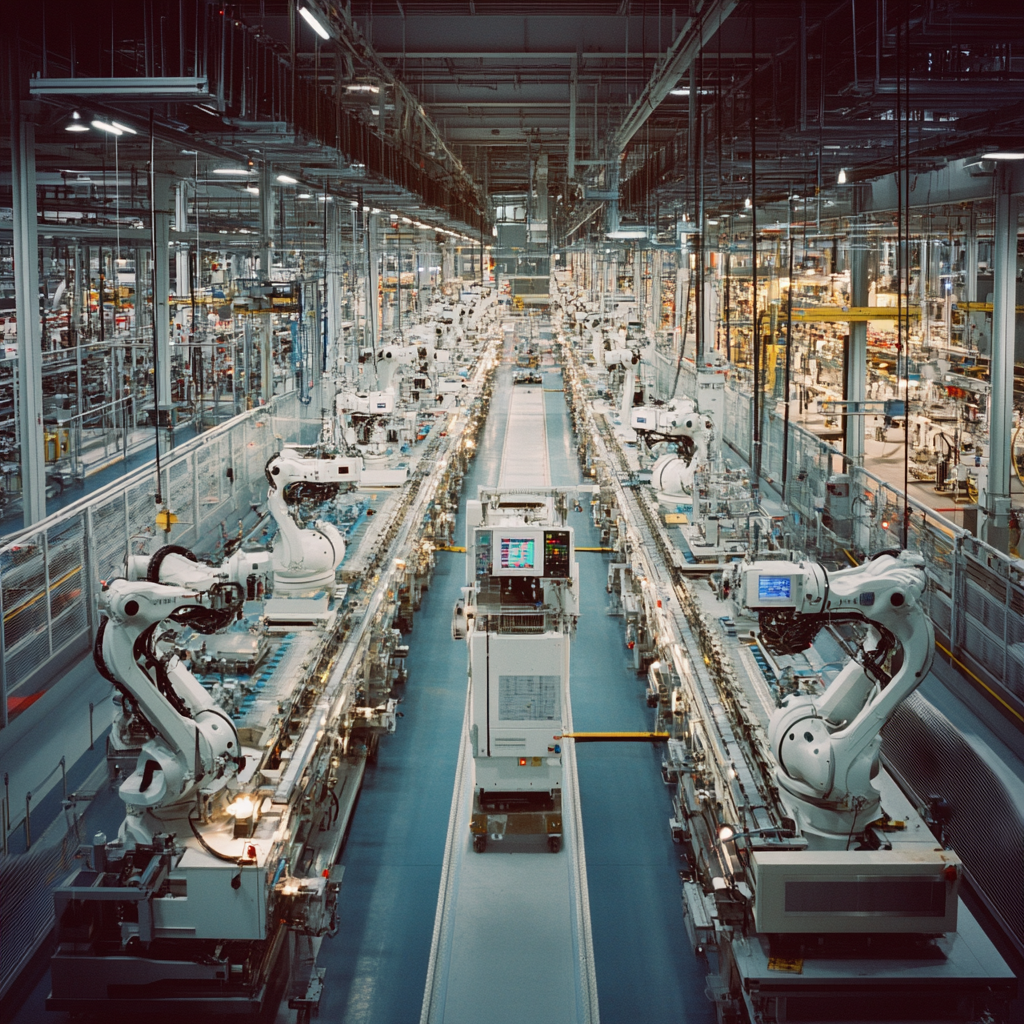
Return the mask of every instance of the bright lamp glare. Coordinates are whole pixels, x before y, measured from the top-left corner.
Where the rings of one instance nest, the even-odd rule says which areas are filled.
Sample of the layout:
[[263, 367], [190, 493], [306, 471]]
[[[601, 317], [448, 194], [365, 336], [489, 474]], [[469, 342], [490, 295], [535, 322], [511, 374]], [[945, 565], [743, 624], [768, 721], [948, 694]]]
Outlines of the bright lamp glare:
[[81, 122], [73, 121], [66, 126], [64, 130], [71, 132], [87, 132], [90, 128]]
[[719, 839], [723, 842], [728, 842], [735, 834], [734, 830], [729, 825], [723, 825], [719, 830]]
[[254, 807], [253, 801], [247, 796], [242, 795], [238, 797], [233, 803], [229, 804], [226, 809], [228, 813], [237, 818], [243, 819], [251, 817], [253, 813]]
[[330, 37], [328, 32], [311, 13], [306, 7], [300, 7], [299, 12], [302, 17], [319, 36], [326, 41]]
[[216, 168], [212, 170], [214, 174], [223, 175], [247, 176], [251, 173], [248, 169], [240, 168]]
[[134, 135], [139, 133], [130, 127], [120, 122], [112, 121], [112, 126], [118, 129], [122, 132]]
[[1016, 151], [997, 151], [983, 154], [982, 159], [987, 160], [1024, 160], [1024, 152]]
[[845, 184], [847, 180], [845, 169], [840, 169], [837, 179], [837, 184]]
[[98, 120], [92, 120], [91, 123], [93, 127], [108, 133], [119, 136], [123, 133], [121, 129], [109, 123]]
[[281, 183], [288, 184], [293, 184], [297, 183], [297, 179], [291, 176], [284, 174], [277, 174], [277, 181]]

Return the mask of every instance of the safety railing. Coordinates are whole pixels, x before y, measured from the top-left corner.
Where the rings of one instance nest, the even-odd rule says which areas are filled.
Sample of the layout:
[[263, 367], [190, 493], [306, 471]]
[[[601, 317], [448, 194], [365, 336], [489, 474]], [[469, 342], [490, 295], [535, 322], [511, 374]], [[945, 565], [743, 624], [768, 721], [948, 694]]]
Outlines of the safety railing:
[[265, 496], [264, 466], [269, 457], [285, 442], [311, 443], [319, 432], [322, 400], [303, 405], [294, 390], [187, 441], [162, 457], [160, 468], [161, 505], [157, 505], [155, 463], [150, 463], [10, 538], [0, 549], [0, 725], [4, 725], [33, 704], [90, 644], [96, 627], [96, 600], [101, 582], [123, 575], [130, 538], [141, 533], [158, 531], [158, 515], [164, 507], [174, 516], [173, 542], [215, 548], [220, 525], [238, 520]]
[[[984, 543], [934, 510], [911, 497], [905, 502], [903, 492], [863, 467], [852, 464], [841, 452], [798, 424], [790, 423], [786, 442], [786, 501], [810, 522], [821, 524], [828, 479], [842, 472], [850, 475], [851, 513], [848, 520], [832, 522], [830, 531], [819, 525], [833, 548], [846, 550], [858, 560], [877, 551], [900, 546], [905, 508], [907, 512], [907, 547], [924, 555], [930, 585], [926, 598], [939, 642], [948, 654], [1017, 721], [1024, 723], [1024, 563]], [[736, 452], [749, 461], [752, 432], [752, 397], [742, 383], [732, 382], [727, 390], [722, 438]], [[762, 478], [781, 493], [785, 425], [773, 402], [768, 403], [762, 423]], [[684, 389], [681, 382], [679, 394], [695, 394]]]

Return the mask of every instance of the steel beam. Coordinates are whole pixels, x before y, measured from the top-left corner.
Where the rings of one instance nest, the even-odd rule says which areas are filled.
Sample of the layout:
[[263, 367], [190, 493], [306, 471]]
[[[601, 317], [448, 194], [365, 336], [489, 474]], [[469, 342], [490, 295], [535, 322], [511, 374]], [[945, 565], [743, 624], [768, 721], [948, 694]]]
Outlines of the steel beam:
[[24, 524], [26, 528], [45, 518], [46, 512], [44, 447], [42, 412], [42, 329], [38, 264], [37, 202], [35, 175], [35, 126], [15, 111], [11, 134], [15, 285], [18, 329], [18, 399], [20, 438], [20, 457]]
[[89, 78], [85, 77], [53, 78], [34, 78], [29, 81], [29, 93], [33, 98], [42, 99], [54, 97], [110, 97], [122, 102], [137, 102], [152, 103], [155, 99], [166, 102], [181, 101], [203, 101], [212, 99], [206, 77], [160, 77]]
[[698, 15], [687, 20], [683, 28], [656, 66], [652, 76], [613, 137], [613, 152], [621, 153], [635, 134], [668, 95], [691, 65], [696, 56], [712, 38], [737, 5], [736, 0], [706, 0]]

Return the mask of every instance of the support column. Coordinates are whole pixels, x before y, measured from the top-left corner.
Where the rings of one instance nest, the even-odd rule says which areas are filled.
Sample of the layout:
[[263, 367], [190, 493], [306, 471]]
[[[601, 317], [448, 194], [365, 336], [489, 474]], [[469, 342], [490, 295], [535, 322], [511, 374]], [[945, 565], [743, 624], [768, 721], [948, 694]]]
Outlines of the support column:
[[[259, 229], [258, 274], [261, 283], [266, 284], [271, 278], [274, 221], [273, 214], [273, 194], [270, 165], [265, 161], [260, 170], [259, 187]], [[270, 401], [274, 394], [274, 366], [272, 348], [272, 318], [270, 312], [259, 315], [259, 336], [258, 344], [261, 356], [261, 397], [264, 402]], [[269, 295], [264, 302], [269, 306]]]
[[569, 133], [567, 159], [567, 182], [571, 182], [575, 176], [576, 142], [577, 81], [577, 58], [574, 54], [570, 59], [569, 104]]
[[170, 221], [171, 217], [169, 179], [158, 175], [155, 180], [155, 207], [153, 213], [155, 265], [154, 270], [153, 323], [155, 348], [157, 363], [156, 371], [157, 375], [158, 401], [161, 408], [168, 408], [172, 405], [171, 393], [170, 326], [169, 296], [170, 288]]
[[991, 392], [989, 407], [989, 462], [986, 482], [978, 497], [981, 515], [981, 538], [1002, 551], [1007, 551], [1009, 542], [1010, 480], [1011, 473], [1010, 450], [1012, 430], [1016, 300], [1017, 237], [1020, 198], [1009, 194], [1009, 174], [1002, 168], [998, 171], [993, 252], [994, 292], [990, 374]]
[[[176, 279], [175, 294], [179, 297], [188, 297], [190, 293], [189, 253], [187, 247], [182, 248], [180, 244], [176, 249], [175, 257], [176, 265]], [[182, 181], [175, 186], [175, 223], [174, 227], [176, 232], [186, 232], [188, 228], [188, 195], [186, 182]]]
[[978, 243], [975, 211], [972, 206], [969, 225], [965, 237], [965, 284], [963, 301], [970, 302], [977, 302], [978, 264]]
[[35, 164], [35, 126], [21, 117], [16, 109], [11, 129], [14, 255], [19, 363], [19, 398], [20, 456], [24, 525], [28, 527], [44, 518], [46, 514], [44, 449], [43, 442], [41, 365], [42, 328], [39, 295], [37, 208]]
[[[381, 325], [382, 303], [379, 302], [380, 289], [379, 284], [379, 260], [380, 254], [377, 235], [378, 215], [370, 214], [367, 217], [367, 252], [368, 266], [366, 308], [366, 320], [367, 330], [366, 343], [373, 353], [374, 364], [381, 334]], [[446, 244], [445, 248], [446, 260], [452, 247]]]
[[[866, 399], [867, 321], [850, 322], [847, 356], [845, 360], [844, 398], [849, 402], [863, 403]], [[867, 238], [863, 222], [859, 220], [851, 226], [849, 244], [850, 276], [850, 305], [863, 307], [868, 305]], [[844, 451], [855, 465], [862, 465], [864, 460], [866, 419], [862, 414], [843, 417]]]

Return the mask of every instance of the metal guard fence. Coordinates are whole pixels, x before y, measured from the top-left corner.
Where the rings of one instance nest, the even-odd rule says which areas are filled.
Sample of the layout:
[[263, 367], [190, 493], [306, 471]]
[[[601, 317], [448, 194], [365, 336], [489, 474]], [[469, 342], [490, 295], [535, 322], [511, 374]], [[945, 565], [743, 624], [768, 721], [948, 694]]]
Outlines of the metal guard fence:
[[[90, 644], [96, 627], [96, 600], [102, 582], [123, 575], [129, 539], [143, 531], [156, 530], [156, 480], [152, 462], [10, 539], [0, 550], [0, 725], [5, 725], [32, 704]], [[265, 496], [264, 463], [285, 441], [312, 442], [319, 428], [319, 401], [303, 406], [294, 390], [183, 444], [161, 458], [161, 488], [165, 506], [177, 517], [174, 542], [197, 547], [224, 523], [227, 529]]]

